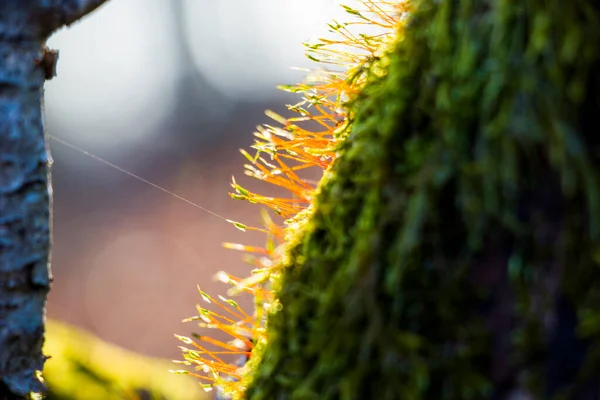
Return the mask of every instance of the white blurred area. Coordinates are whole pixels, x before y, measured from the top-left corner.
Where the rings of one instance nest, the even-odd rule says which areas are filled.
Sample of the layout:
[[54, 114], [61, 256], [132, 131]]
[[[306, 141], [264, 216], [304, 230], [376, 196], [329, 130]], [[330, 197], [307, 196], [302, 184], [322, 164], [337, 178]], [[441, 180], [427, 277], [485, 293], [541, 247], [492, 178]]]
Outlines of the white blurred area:
[[[304, 56], [303, 42], [327, 34], [327, 22], [344, 14], [336, 0], [112, 0], [91, 15], [50, 38], [48, 46], [59, 50], [58, 76], [46, 85], [45, 113], [49, 132], [220, 215], [253, 226], [260, 226], [260, 207], [228, 198], [231, 175], [250, 188], [257, 183], [243, 176], [243, 158], [237, 149], [250, 147], [254, 126], [269, 122], [263, 110], [285, 111], [285, 105], [299, 99], [277, 90], [275, 85], [297, 83], [304, 74], [290, 67], [315, 67]], [[180, 358], [174, 333], [189, 334], [195, 326], [179, 322], [195, 313], [195, 305], [201, 300], [195, 285], [212, 294], [225, 294], [227, 287], [214, 281], [213, 276], [222, 269], [239, 276], [247, 276], [251, 268], [243, 263], [241, 253], [222, 248], [223, 241], [261, 246], [265, 239], [261, 234], [242, 233], [228, 223], [75, 150], [50, 141], [55, 162], [53, 173], [55, 201], [52, 267], [55, 278], [48, 305], [48, 316], [77, 325], [113, 343], [154, 356]], [[260, 194], [273, 194], [273, 187], [258, 185]], [[251, 303], [241, 301], [250, 311]]]
[[[97, 149], [132, 146], [156, 134], [157, 126], [167, 118], [174, 105], [178, 80], [183, 74], [196, 72], [213, 88], [230, 99], [254, 101], [276, 97], [276, 85], [296, 83], [304, 75], [291, 67], [310, 67], [311, 63], [305, 58], [303, 43], [326, 33], [328, 21], [342, 13], [337, 0], [113, 0], [85, 20], [55, 34], [48, 42], [49, 47], [60, 49], [59, 77], [46, 85], [46, 112], [53, 123], [60, 125], [63, 138], [75, 137]], [[113, 140], [111, 134], [120, 140]]]
[[[113, 0], [85, 20], [55, 34], [49, 41], [49, 47], [59, 49], [58, 78], [51, 81], [46, 85], [46, 114], [65, 129], [60, 129], [64, 138], [76, 136], [96, 148], [100, 147], [121, 146], [144, 139], [147, 135], [155, 133], [155, 128], [169, 113], [173, 105], [177, 75], [181, 60], [174, 42], [173, 17], [170, 2], [163, 0]], [[118, 134], [119, 141], [111, 140], [109, 134]]]
[[294, 83], [303, 76], [289, 67], [308, 67], [312, 65], [304, 55], [302, 43], [313, 39], [325, 32], [327, 23], [335, 16], [340, 16], [340, 1], [330, 0], [183, 0], [185, 12], [184, 22], [186, 37], [189, 41], [194, 63], [203, 73], [208, 75], [212, 84], [221, 91], [232, 97], [271, 96], [276, 85], [286, 83]]

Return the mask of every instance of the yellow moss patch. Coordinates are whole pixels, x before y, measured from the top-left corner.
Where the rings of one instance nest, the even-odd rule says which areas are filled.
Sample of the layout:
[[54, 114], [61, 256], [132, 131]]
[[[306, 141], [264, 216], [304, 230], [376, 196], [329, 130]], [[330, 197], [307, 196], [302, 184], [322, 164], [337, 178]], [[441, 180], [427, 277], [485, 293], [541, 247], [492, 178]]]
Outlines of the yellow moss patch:
[[49, 388], [48, 400], [65, 400], [69, 399], [86, 400], [160, 399], [165, 400], [196, 400], [208, 399], [195, 381], [186, 377], [178, 377], [168, 373], [172, 366], [169, 361], [142, 356], [102, 341], [90, 334], [68, 325], [55, 321], [47, 321], [47, 332], [43, 353], [52, 357], [45, 363], [44, 378]]

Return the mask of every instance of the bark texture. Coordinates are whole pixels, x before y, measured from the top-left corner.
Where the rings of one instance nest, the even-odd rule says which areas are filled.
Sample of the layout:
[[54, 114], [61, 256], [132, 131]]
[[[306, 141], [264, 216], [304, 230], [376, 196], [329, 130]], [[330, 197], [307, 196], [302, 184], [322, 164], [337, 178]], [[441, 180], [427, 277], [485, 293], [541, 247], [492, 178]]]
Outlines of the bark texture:
[[0, 398], [22, 398], [33, 392], [43, 392], [43, 385], [36, 375], [36, 371], [42, 371], [45, 357], [42, 353], [44, 333], [45, 303], [51, 280], [49, 261], [51, 234], [51, 215], [50, 158], [43, 127], [42, 102], [44, 80], [53, 76], [57, 53], [45, 50], [45, 41], [52, 32], [62, 26], [73, 22], [100, 5], [103, 0], [1, 0], [0, 5]]
[[282, 309], [268, 319], [268, 344], [249, 363], [254, 368], [246, 395], [248, 399], [394, 400], [563, 399], [591, 400], [600, 398], [600, 144], [597, 119], [600, 114], [600, 7], [596, 1], [576, 0], [413, 0], [404, 31], [387, 55], [368, 66], [366, 87], [350, 105], [354, 119], [339, 157], [321, 184], [310, 220], [290, 247], [288, 264], [277, 292]]

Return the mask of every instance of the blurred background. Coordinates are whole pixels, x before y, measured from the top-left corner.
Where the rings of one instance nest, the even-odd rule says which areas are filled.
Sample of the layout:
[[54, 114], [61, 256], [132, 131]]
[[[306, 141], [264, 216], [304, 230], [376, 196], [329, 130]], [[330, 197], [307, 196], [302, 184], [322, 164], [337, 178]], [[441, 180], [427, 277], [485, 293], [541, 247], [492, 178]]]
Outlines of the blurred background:
[[[48, 132], [225, 217], [254, 226], [260, 226], [260, 207], [228, 198], [232, 174], [244, 186], [268, 193], [274, 189], [243, 176], [244, 158], [237, 149], [250, 146], [255, 125], [271, 122], [263, 113], [266, 108], [285, 114], [285, 104], [296, 103], [300, 98], [277, 90], [275, 85], [297, 83], [305, 74], [289, 67], [314, 67], [304, 56], [302, 43], [326, 34], [328, 22], [344, 13], [336, 0], [112, 0], [84, 20], [54, 35], [47, 45], [60, 51], [57, 76], [46, 85], [45, 115]], [[225, 294], [228, 287], [212, 279], [219, 270], [246, 277], [250, 268], [242, 262], [242, 253], [222, 248], [222, 241], [262, 245], [263, 235], [242, 232], [222, 220], [53, 140], [54, 236], [52, 263], [54, 282], [48, 304], [48, 317], [75, 325], [111, 343], [145, 355], [171, 359], [181, 359], [174, 333], [186, 335], [198, 329], [192, 324], [181, 324], [182, 319], [196, 314], [195, 305], [201, 301], [195, 285], [212, 294]], [[248, 310], [252, 307], [247, 300], [241, 301]]]

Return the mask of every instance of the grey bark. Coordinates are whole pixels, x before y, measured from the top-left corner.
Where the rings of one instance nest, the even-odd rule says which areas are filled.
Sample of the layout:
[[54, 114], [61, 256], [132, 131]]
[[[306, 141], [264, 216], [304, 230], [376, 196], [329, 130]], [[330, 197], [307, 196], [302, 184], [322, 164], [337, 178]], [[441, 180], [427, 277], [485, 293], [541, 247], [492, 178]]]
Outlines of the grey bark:
[[31, 392], [43, 392], [44, 388], [35, 371], [41, 371], [46, 357], [41, 353], [44, 336], [45, 304], [51, 281], [49, 258], [51, 236], [51, 201], [50, 168], [51, 160], [43, 127], [42, 105], [44, 81], [53, 76], [57, 53], [44, 48], [46, 40], [53, 31], [78, 19], [101, 5], [106, 0], [0, 0], [0, 399], [24, 398]]

